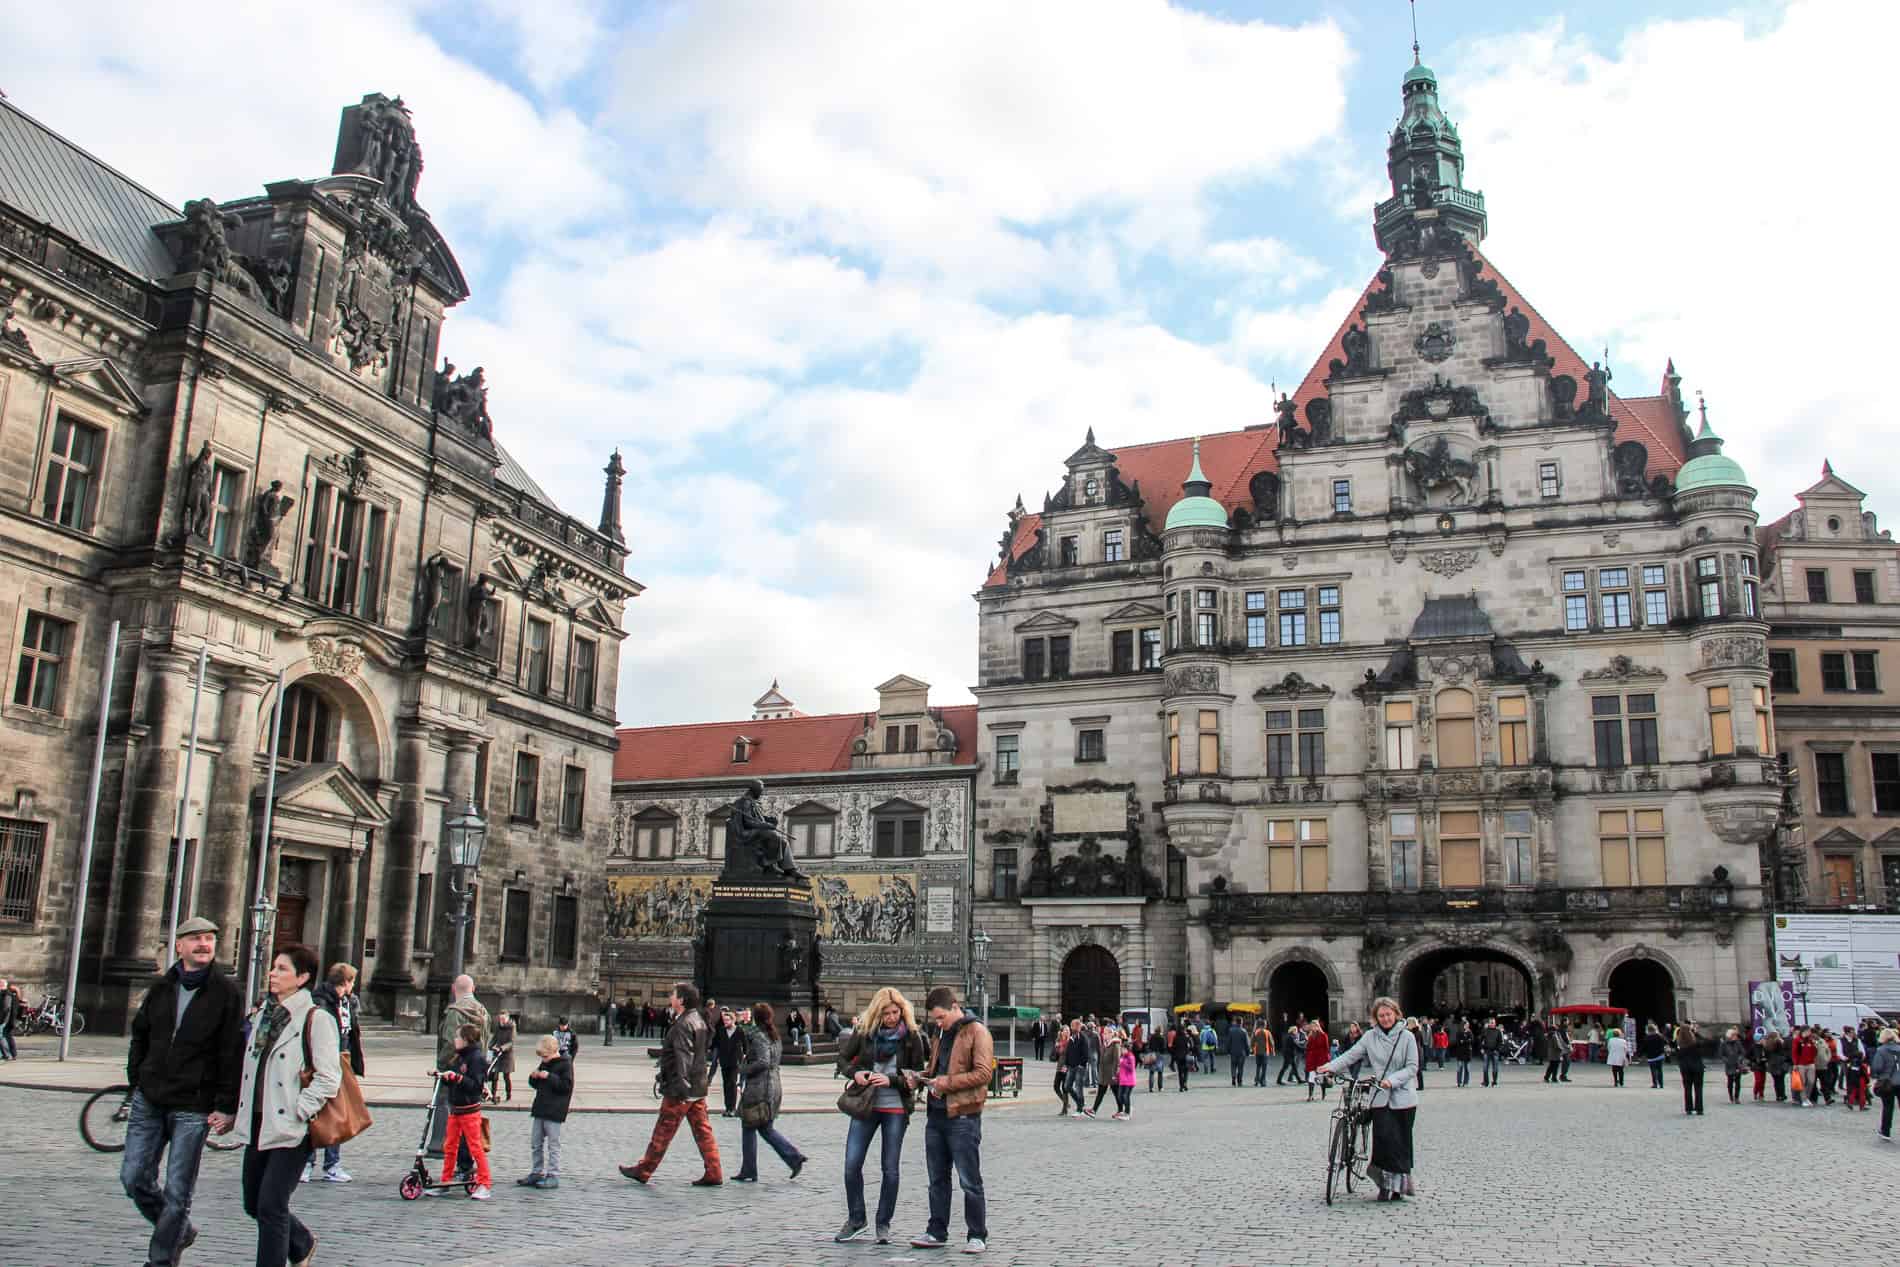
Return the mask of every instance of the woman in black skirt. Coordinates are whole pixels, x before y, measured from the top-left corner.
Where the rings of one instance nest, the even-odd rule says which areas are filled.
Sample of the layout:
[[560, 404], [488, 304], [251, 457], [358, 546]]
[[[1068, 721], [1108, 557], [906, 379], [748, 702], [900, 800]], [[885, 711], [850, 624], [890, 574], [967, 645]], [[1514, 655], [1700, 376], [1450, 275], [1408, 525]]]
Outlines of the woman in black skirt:
[[1401, 1022], [1397, 1001], [1381, 996], [1372, 1005], [1373, 1024], [1357, 1042], [1318, 1070], [1327, 1074], [1339, 1069], [1363, 1073], [1377, 1080], [1370, 1099], [1372, 1123], [1372, 1153], [1369, 1173], [1378, 1186], [1378, 1201], [1400, 1201], [1410, 1191], [1413, 1166], [1413, 1128], [1418, 1100], [1417, 1089], [1421, 1048]]

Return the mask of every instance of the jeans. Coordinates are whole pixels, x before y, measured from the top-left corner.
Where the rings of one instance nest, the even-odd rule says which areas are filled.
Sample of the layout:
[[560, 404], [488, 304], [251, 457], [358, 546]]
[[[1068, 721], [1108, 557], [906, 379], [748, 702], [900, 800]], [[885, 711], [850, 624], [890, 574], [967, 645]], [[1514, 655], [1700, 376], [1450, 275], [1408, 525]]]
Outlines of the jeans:
[[1678, 1069], [1684, 1096], [1685, 1113], [1702, 1114], [1703, 1108], [1704, 1074], [1702, 1070]]
[[1457, 1085], [1461, 1087], [1469, 1085], [1469, 1079], [1470, 1061], [1468, 1057], [1458, 1059], [1457, 1066]]
[[877, 1224], [882, 1227], [892, 1221], [899, 1193], [903, 1143], [908, 1125], [908, 1115], [901, 1113], [877, 1113], [868, 1119], [852, 1119], [847, 1136], [845, 1158], [845, 1184], [848, 1220], [861, 1225], [865, 1220], [863, 1165], [873, 1137], [881, 1134], [880, 1168], [881, 1184], [877, 1212]]
[[[176, 1245], [190, 1226], [189, 1215], [208, 1128], [205, 1113], [160, 1110], [150, 1105], [141, 1092], [133, 1092], [120, 1178], [127, 1194], [154, 1228], [145, 1258], [158, 1267], [173, 1263]], [[170, 1147], [163, 1191], [156, 1184], [160, 1157]]]
[[1786, 1072], [1774, 1072], [1770, 1074], [1773, 1082], [1777, 1102], [1785, 1102], [1787, 1098], [1786, 1085]]
[[531, 1120], [530, 1144], [531, 1148], [531, 1173], [551, 1178], [558, 1177], [560, 1170], [561, 1133], [564, 1123], [536, 1117]]
[[1266, 1083], [1266, 1074], [1269, 1056], [1265, 1053], [1257, 1053], [1254, 1057], [1255, 1066], [1253, 1086], [1264, 1087]]
[[1242, 1086], [1246, 1059], [1245, 1055], [1230, 1055], [1230, 1064], [1231, 1084], [1237, 1087]]
[[980, 1168], [981, 1114], [952, 1117], [939, 1109], [928, 1113], [926, 1132], [926, 1157], [929, 1182], [929, 1233], [940, 1240], [948, 1237], [950, 1194], [950, 1174], [953, 1163], [964, 1195], [964, 1214], [967, 1239], [987, 1239], [986, 1204]]
[[1484, 1085], [1496, 1085], [1499, 1081], [1501, 1069], [1500, 1052], [1495, 1049], [1484, 1050], [1483, 1057], [1482, 1073]]
[[1188, 1089], [1188, 1082], [1189, 1062], [1185, 1059], [1176, 1064], [1176, 1069], [1178, 1080], [1178, 1090], [1182, 1092]]
[[1125, 1115], [1132, 1115], [1132, 1101], [1133, 1085], [1116, 1083], [1112, 1088], [1119, 1111]]
[[1275, 1078], [1275, 1085], [1281, 1085], [1290, 1078], [1296, 1083], [1300, 1081], [1299, 1075], [1294, 1066], [1294, 1049], [1290, 1047], [1282, 1051], [1282, 1065]]
[[340, 1169], [341, 1159], [341, 1148], [339, 1144], [334, 1146], [325, 1146], [323, 1150], [323, 1169], [326, 1173], [332, 1170]]
[[1153, 1063], [1147, 1067], [1148, 1080], [1147, 1091], [1165, 1090], [1166, 1064], [1165, 1056], [1156, 1056]]
[[1882, 1102], [1880, 1134], [1885, 1137], [1892, 1138], [1896, 1101], [1900, 1099], [1900, 1093], [1890, 1088], [1878, 1093]]
[[12, 1060], [17, 1058], [17, 1048], [12, 1031], [12, 1021], [0, 1025], [0, 1059]]
[[254, 1144], [245, 1148], [242, 1166], [242, 1201], [244, 1212], [255, 1220], [258, 1230], [256, 1267], [284, 1267], [291, 1261], [303, 1262], [313, 1251], [315, 1238], [289, 1208], [291, 1197], [296, 1193], [302, 1172], [312, 1152], [307, 1139], [294, 1147], [259, 1151]]
[[1084, 1070], [1079, 1067], [1073, 1067], [1070, 1072], [1066, 1084], [1067, 1093], [1073, 1101], [1075, 1109], [1078, 1113], [1084, 1111], [1087, 1088], [1087, 1079]]
[[649, 1179], [661, 1163], [682, 1121], [686, 1120], [702, 1159], [704, 1169], [702, 1177], [712, 1181], [723, 1181], [723, 1174], [716, 1142], [709, 1119], [706, 1099], [689, 1100], [662, 1099], [660, 1112], [645, 1153], [634, 1168], [641, 1179]]
[[762, 1137], [765, 1141], [789, 1168], [803, 1159], [796, 1147], [771, 1124], [760, 1127], [742, 1126], [742, 1156], [739, 1176], [755, 1180], [757, 1176], [757, 1140]]
[[1659, 1059], [1647, 1061], [1652, 1079], [1652, 1088], [1661, 1088], [1665, 1086], [1664, 1073], [1664, 1062]]
[[1738, 1070], [1726, 1072], [1726, 1085], [1729, 1098], [1732, 1103], [1739, 1103], [1741, 1096], [1742, 1072]]

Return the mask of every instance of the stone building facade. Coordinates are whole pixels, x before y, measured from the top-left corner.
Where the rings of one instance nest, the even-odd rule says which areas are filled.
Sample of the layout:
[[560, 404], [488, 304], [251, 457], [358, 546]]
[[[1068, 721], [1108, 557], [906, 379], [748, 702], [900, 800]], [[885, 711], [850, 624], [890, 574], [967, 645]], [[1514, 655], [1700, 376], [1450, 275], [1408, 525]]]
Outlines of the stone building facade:
[[1037, 514], [1017, 503], [979, 605], [978, 923], [997, 939], [991, 961], [1015, 963], [1022, 1002], [1070, 1011], [1214, 999], [1262, 1001], [1274, 1012], [1360, 1018], [1372, 996], [1392, 991], [1411, 1012], [1433, 1011], [1439, 976], [1476, 965], [1517, 977], [1508, 989], [1458, 975], [1457, 990], [1536, 1005], [1609, 1000], [1647, 1017], [1737, 1018], [1767, 959], [1759, 857], [1779, 800], [1752, 490], [1706, 421], [1693, 437], [1673, 364], [1653, 397], [1618, 396], [1608, 368], [1583, 361], [1479, 251], [1487, 217], [1429, 68], [1413, 67], [1387, 155], [1392, 193], [1374, 212], [1384, 264], [1276, 421], [1240, 432], [1104, 449], [1090, 434]]
[[[466, 953], [488, 999], [541, 1017], [565, 1008], [595, 974], [622, 615], [639, 586], [626, 577], [615, 454], [598, 523], [586, 525], [558, 508], [493, 438], [483, 371], [436, 371], [445, 312], [469, 293], [453, 254], [416, 198], [422, 151], [402, 102], [374, 93], [344, 111], [331, 175], [270, 183], [259, 196], [174, 207], [0, 100], [0, 651], [9, 669], [0, 752], [5, 792], [0, 961], [15, 980], [63, 979], [80, 892], [87, 893], [78, 1001], [96, 1027], [114, 1024], [165, 960], [172, 904], [220, 924], [222, 961], [242, 972], [268, 792], [271, 830], [262, 862], [277, 942], [300, 940], [363, 969], [365, 994], [383, 1015], [416, 1015], [445, 983], [452, 950], [442, 820], [472, 801], [490, 824]], [[90, 878], [79, 875], [88, 781], [111, 624], [120, 625]], [[200, 650], [208, 655], [188, 784], [186, 768]]]
[[897, 986], [917, 1004], [933, 984], [964, 984], [970, 923], [970, 847], [976, 755], [975, 706], [931, 707], [927, 684], [901, 674], [879, 686], [876, 712], [805, 715], [774, 686], [755, 706], [752, 720], [622, 729], [614, 771], [612, 817], [604, 889], [607, 914], [600, 986], [618, 1000], [661, 1004], [675, 981], [695, 978], [702, 911], [724, 862], [727, 812], [750, 778], [765, 783], [764, 805], [789, 832], [797, 866], [812, 877], [819, 911], [818, 996], [844, 1013], [861, 1008], [879, 986]]
[[1865, 506], [1865, 495], [1824, 464], [1820, 480], [1797, 496], [1798, 509], [1760, 530], [1764, 613], [1770, 624], [1768, 649], [1779, 752], [1787, 774], [1787, 828], [1772, 864], [1780, 887], [1778, 910], [1877, 908], [1900, 913], [1900, 680], [1900, 545]]

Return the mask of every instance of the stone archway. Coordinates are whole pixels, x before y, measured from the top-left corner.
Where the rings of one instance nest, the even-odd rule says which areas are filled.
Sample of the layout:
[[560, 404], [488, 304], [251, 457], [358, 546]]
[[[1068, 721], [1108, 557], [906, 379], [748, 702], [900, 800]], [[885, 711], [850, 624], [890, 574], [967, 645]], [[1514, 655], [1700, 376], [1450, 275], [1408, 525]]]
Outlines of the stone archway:
[[1644, 944], [1640, 943], [1618, 950], [1605, 958], [1598, 971], [1594, 992], [1610, 1005], [1627, 1008], [1638, 1033], [1648, 1021], [1667, 1026], [1687, 1016], [1693, 993], [1680, 967], [1666, 953]]
[[1330, 1028], [1343, 998], [1343, 985], [1334, 966], [1324, 955], [1305, 947], [1292, 947], [1264, 961], [1255, 975], [1254, 996], [1264, 1001], [1266, 1017], [1277, 1033], [1285, 1029], [1290, 1015], [1322, 1019]]
[[[1465, 939], [1428, 938], [1405, 950], [1393, 967], [1392, 984], [1402, 1010], [1409, 1015], [1441, 1015], [1446, 1009], [1485, 1014], [1512, 1012], [1527, 1016], [1554, 1005], [1554, 986], [1548, 973], [1541, 973], [1534, 953], [1500, 938]], [[1495, 985], [1487, 978], [1482, 994], [1471, 994], [1469, 978], [1449, 990], [1441, 975], [1465, 965], [1492, 965], [1511, 975]], [[1508, 989], [1511, 976], [1520, 990]], [[1539, 998], [1540, 992], [1553, 998]]]
[[1061, 971], [1061, 1015], [1066, 1018], [1082, 1015], [1118, 1016], [1120, 1009], [1120, 967], [1113, 953], [1099, 944], [1089, 943], [1075, 947], [1063, 960]]

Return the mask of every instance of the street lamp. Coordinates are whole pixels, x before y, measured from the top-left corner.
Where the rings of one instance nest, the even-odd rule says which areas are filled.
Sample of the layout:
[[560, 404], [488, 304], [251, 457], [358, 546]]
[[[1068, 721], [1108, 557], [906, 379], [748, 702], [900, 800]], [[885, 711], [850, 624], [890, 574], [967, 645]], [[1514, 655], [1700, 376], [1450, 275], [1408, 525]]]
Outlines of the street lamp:
[[1150, 961], [1145, 961], [1141, 966], [1144, 995], [1144, 1010], [1152, 1009], [1152, 988], [1154, 972], [1154, 964]]
[[268, 897], [261, 893], [250, 910], [250, 929], [252, 937], [252, 960], [250, 990], [256, 989], [259, 983], [266, 981], [265, 970], [270, 958], [270, 944], [276, 910]]
[[1811, 970], [1806, 964], [1796, 964], [1792, 969], [1796, 986], [1796, 997], [1802, 1004], [1803, 1026], [1809, 1025], [1809, 1011], [1808, 1004]]
[[457, 900], [456, 912], [452, 918], [455, 931], [452, 958], [452, 976], [459, 977], [463, 972], [467, 925], [472, 921], [468, 911], [471, 885], [477, 873], [486, 839], [487, 826], [470, 798], [461, 813], [445, 824], [446, 845], [451, 863], [450, 891]]
[[978, 930], [971, 936], [971, 953], [972, 965], [977, 978], [977, 985], [984, 1018], [987, 1019], [987, 963], [988, 953], [992, 938], [984, 931]]

